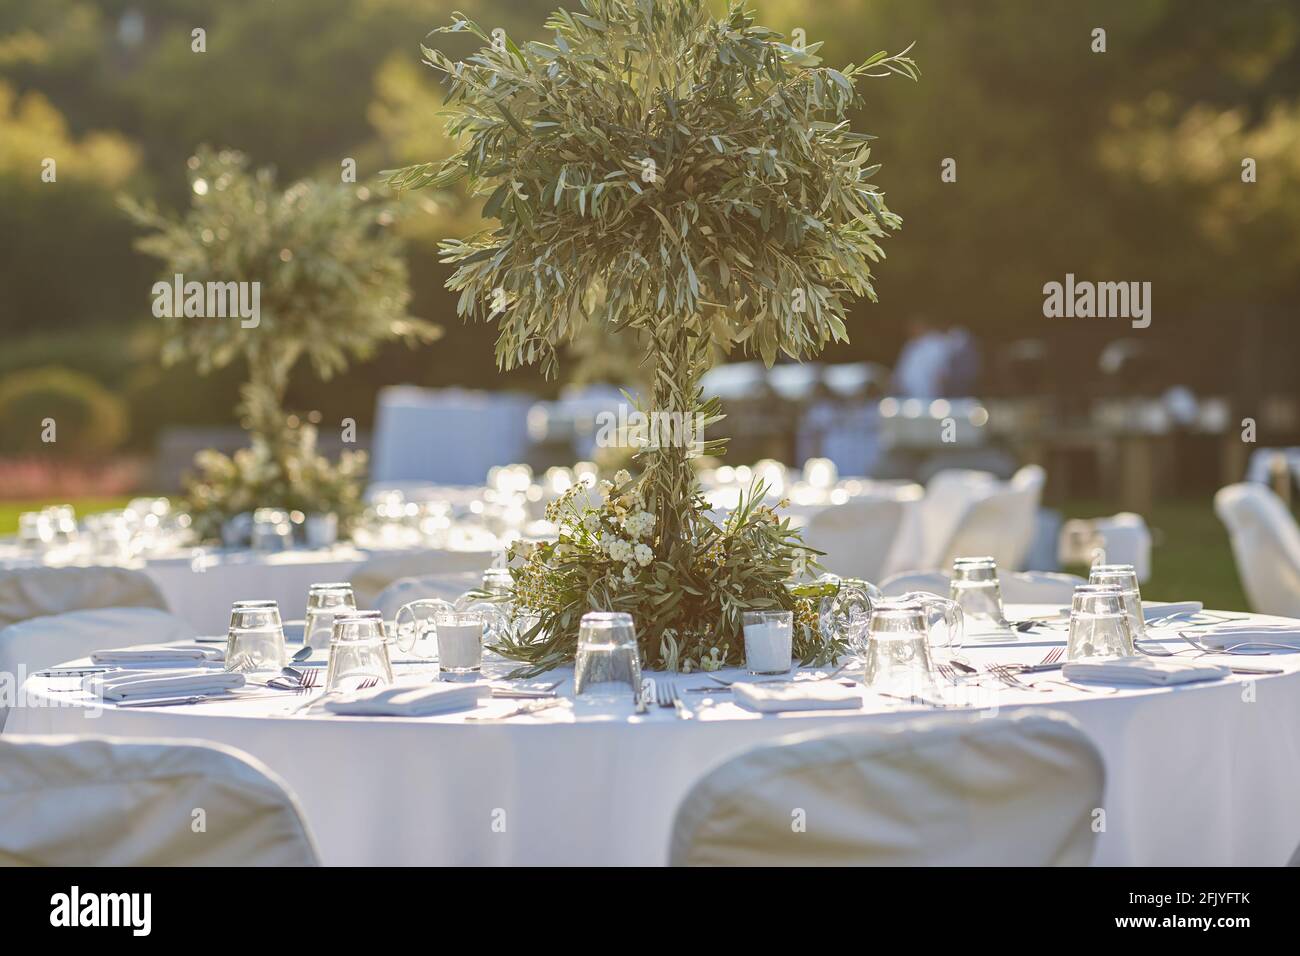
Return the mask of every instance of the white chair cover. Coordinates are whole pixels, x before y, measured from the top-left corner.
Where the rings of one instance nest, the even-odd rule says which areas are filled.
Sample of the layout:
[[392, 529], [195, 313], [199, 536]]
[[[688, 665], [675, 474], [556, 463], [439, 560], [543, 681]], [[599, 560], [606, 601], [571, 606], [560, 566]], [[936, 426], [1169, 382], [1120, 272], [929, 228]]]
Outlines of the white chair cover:
[[922, 550], [917, 567], [931, 569], [942, 567], [948, 546], [964, 515], [974, 502], [993, 493], [1000, 483], [992, 473], [970, 469], [945, 469], [935, 473], [926, 484], [922, 508]]
[[95, 566], [58, 568], [44, 567], [18, 568], [0, 570], [0, 627], [31, 618], [81, 610], [110, 607], [146, 607], [167, 610], [167, 604], [153, 581], [142, 572], [124, 568]]
[[296, 801], [277, 777], [254, 759], [229, 747], [195, 741], [146, 740], [58, 736], [0, 736], [0, 864], [55, 866], [316, 866], [319, 857]]
[[1112, 516], [1090, 519], [1071, 519], [1062, 527], [1058, 542], [1058, 559], [1063, 564], [1092, 564], [1098, 550], [1103, 554], [1105, 563], [1134, 565], [1140, 582], [1148, 581], [1151, 571], [1151, 535], [1143, 517], [1130, 512], [1121, 512]]
[[863, 497], [840, 504], [830, 505], [814, 513], [803, 530], [803, 539], [810, 547], [826, 553], [818, 561], [829, 571], [840, 576], [875, 581], [883, 574], [904, 517], [905, 502], [899, 498]]
[[950, 578], [947, 573], [936, 571], [906, 571], [891, 576], [881, 583], [880, 588], [883, 595], [888, 598], [896, 597], [912, 591], [924, 591], [948, 597], [950, 592]]
[[[0, 629], [0, 674], [13, 674], [16, 685], [36, 670], [86, 657], [98, 650], [178, 640], [192, 640], [196, 635], [194, 628], [186, 621], [167, 612], [149, 608], [102, 608], [33, 618]], [[0, 707], [0, 729], [4, 726], [7, 708]]]
[[1253, 483], [1239, 483], [1222, 488], [1215, 496], [1215, 510], [1227, 528], [1239, 576], [1252, 608], [1258, 612], [1300, 618], [1300, 528], [1280, 498], [1266, 486]]
[[670, 847], [671, 865], [867, 865], [1028, 866], [1089, 864], [1094, 845], [1093, 813], [1102, 806], [1104, 769], [1099, 751], [1070, 718], [1061, 714], [1021, 711], [1003, 717], [939, 716], [876, 730], [838, 728], [791, 736], [747, 751], [711, 771], [688, 792], [677, 812]]
[[1087, 583], [1084, 578], [1074, 575], [1053, 572], [1025, 571], [1006, 574], [999, 572], [999, 580], [1004, 603], [1053, 604], [1069, 607], [1072, 601], [1074, 588]]
[[383, 613], [384, 620], [392, 621], [402, 606], [416, 600], [437, 599], [453, 602], [464, 593], [482, 585], [482, 575], [474, 572], [405, 578], [399, 580], [385, 588], [372, 606]]
[[948, 569], [957, 557], [990, 555], [995, 558], [1000, 571], [1019, 571], [1033, 537], [1037, 512], [1045, 479], [1045, 471], [1037, 465], [1029, 465], [1020, 469], [1010, 482], [969, 503], [946, 546], [939, 567]]
[[382, 592], [395, 581], [405, 578], [471, 572], [480, 576], [491, 563], [495, 555], [488, 551], [423, 550], [406, 554], [390, 555], [371, 559], [352, 573], [351, 580], [359, 607], [372, 608]]

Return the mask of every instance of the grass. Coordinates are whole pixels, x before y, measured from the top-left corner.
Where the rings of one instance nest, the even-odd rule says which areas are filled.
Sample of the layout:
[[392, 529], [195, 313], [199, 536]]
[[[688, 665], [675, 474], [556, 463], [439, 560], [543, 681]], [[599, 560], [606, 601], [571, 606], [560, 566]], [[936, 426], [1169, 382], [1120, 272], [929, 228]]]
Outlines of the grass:
[[[1213, 511], [1209, 495], [1202, 499], [1183, 498], [1160, 501], [1146, 517], [1153, 534], [1152, 578], [1143, 587], [1143, 596], [1154, 600], [1201, 600], [1207, 607], [1224, 610], [1249, 610], [1238, 578], [1226, 531]], [[62, 502], [38, 501], [0, 502], [0, 536], [16, 534], [19, 513]], [[1060, 506], [1065, 517], [1093, 517], [1113, 513], [1114, 508], [1099, 500], [1073, 499]], [[84, 498], [71, 501], [79, 517], [92, 512], [122, 508], [130, 499], [124, 498]], [[1065, 568], [1075, 573], [1086, 574], [1085, 568]]]

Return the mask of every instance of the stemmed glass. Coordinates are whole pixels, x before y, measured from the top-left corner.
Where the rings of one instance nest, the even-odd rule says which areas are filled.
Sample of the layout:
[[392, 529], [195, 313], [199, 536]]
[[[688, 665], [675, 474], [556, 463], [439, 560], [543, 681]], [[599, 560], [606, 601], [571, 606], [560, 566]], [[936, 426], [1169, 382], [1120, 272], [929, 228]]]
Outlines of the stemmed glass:
[[330, 643], [325, 692], [353, 690], [371, 681], [379, 685], [390, 685], [394, 680], [381, 611], [375, 610], [348, 610], [335, 612], [332, 636]]
[[950, 597], [969, 620], [989, 623], [1000, 629], [1007, 628], [996, 563], [992, 557], [978, 557], [958, 558], [954, 563]]
[[225, 670], [229, 672], [278, 674], [288, 661], [278, 603], [273, 600], [236, 601], [232, 607], [225, 658]]
[[1128, 616], [1130, 632], [1133, 640], [1141, 640], [1146, 638], [1145, 624], [1138, 581], [1134, 565], [1116, 564], [1093, 566], [1090, 571], [1089, 584], [1110, 585], [1118, 588], [1122, 593], [1125, 610]]
[[351, 584], [346, 582], [314, 584], [310, 586], [306, 609], [303, 643], [313, 648], [326, 649], [332, 639], [334, 615], [344, 609], [356, 610], [356, 600]]
[[639, 701], [642, 693], [641, 667], [634, 623], [631, 614], [619, 612], [588, 612], [581, 618], [575, 665], [574, 696], [585, 696], [589, 698], [618, 700], [630, 698], [634, 703]]
[[1122, 590], [1114, 586], [1090, 584], [1076, 587], [1073, 594], [1066, 657], [1070, 661], [1100, 657], [1129, 657], [1136, 656]]

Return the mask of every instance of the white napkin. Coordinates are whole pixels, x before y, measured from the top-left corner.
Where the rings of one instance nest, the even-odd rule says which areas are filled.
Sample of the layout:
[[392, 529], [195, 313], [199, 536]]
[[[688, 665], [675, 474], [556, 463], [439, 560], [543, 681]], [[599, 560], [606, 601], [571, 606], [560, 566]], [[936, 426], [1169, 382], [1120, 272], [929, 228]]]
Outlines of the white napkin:
[[861, 708], [862, 698], [856, 689], [829, 680], [823, 681], [780, 682], [768, 684], [735, 682], [731, 686], [735, 701], [746, 708], [760, 712], [798, 711]]
[[1191, 682], [1219, 679], [1231, 675], [1231, 667], [1187, 661], [1141, 657], [1080, 660], [1063, 664], [1062, 674], [1066, 679], [1114, 684], [1165, 686]]
[[104, 700], [117, 701], [143, 698], [184, 697], [224, 692], [245, 685], [244, 675], [215, 669], [182, 669], [169, 671], [116, 671], [88, 677], [83, 681], [83, 689]]
[[199, 663], [207, 661], [224, 661], [224, 648], [193, 642], [165, 644], [150, 644], [95, 651], [91, 656], [94, 664], [115, 666], [122, 665], [150, 665], [180, 663]]
[[419, 686], [406, 686], [375, 688], [327, 700], [321, 706], [332, 713], [347, 715], [417, 717], [475, 707], [480, 699], [490, 696], [491, 690], [487, 684], [468, 684], [442, 683]]
[[1221, 625], [1201, 632], [1198, 640], [1206, 646], [1221, 649], [1243, 644], [1242, 651], [1258, 650], [1286, 653], [1279, 647], [1271, 647], [1267, 645], [1284, 645], [1300, 652], [1300, 625]]

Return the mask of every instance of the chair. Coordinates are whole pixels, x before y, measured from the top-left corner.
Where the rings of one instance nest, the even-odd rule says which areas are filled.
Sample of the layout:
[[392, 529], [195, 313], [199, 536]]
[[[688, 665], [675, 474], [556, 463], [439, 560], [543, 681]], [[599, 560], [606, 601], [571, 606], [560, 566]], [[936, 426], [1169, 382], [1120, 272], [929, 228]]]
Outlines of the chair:
[[1300, 618], [1300, 528], [1280, 498], [1266, 486], [1252, 483], [1240, 483], [1221, 488], [1214, 500], [1215, 510], [1228, 531], [1238, 573], [1252, 609], [1257, 612]]
[[925, 591], [948, 597], [950, 592], [950, 576], [945, 572], [907, 571], [890, 576], [880, 586], [882, 594], [887, 598], [894, 598], [913, 591]]
[[[95, 651], [132, 645], [194, 639], [196, 635], [193, 625], [169, 613], [151, 608], [104, 608], [32, 618], [0, 629], [0, 674], [14, 674], [16, 684], [32, 672], [58, 664], [87, 657]], [[0, 730], [4, 726], [7, 710], [0, 705]]]
[[1067, 607], [1071, 604], [1075, 587], [1088, 583], [1084, 578], [1069, 574], [1035, 571], [999, 573], [999, 580], [1004, 602], [1016, 604], [1055, 604]]
[[843, 577], [852, 577], [870, 581], [878, 579], [884, 571], [891, 549], [904, 517], [905, 501], [898, 497], [864, 497], [821, 509], [814, 513], [803, 530], [803, 540], [810, 547], [826, 553], [818, 560], [827, 570]]
[[786, 737], [742, 753], [711, 771], [690, 790], [677, 811], [670, 843], [670, 865], [883, 865], [888, 866], [1087, 865], [1094, 850], [1093, 812], [1103, 804], [1104, 768], [1100, 753], [1072, 719], [1064, 715], [1024, 710], [1000, 717], [940, 715], [882, 729], [834, 728]]
[[948, 569], [957, 557], [991, 555], [1001, 571], [1014, 571], [1020, 568], [1033, 536], [1037, 512], [1046, 475], [1044, 470], [1035, 464], [1020, 469], [1007, 484], [970, 502], [958, 522], [943, 552], [939, 567]]
[[373, 607], [383, 613], [384, 620], [391, 621], [402, 606], [416, 600], [437, 599], [453, 602], [464, 593], [482, 585], [482, 575], [474, 572], [403, 578], [389, 585], [373, 603]]
[[921, 508], [922, 544], [919, 567], [928, 568], [942, 567], [948, 546], [965, 513], [974, 502], [993, 493], [1001, 483], [992, 473], [970, 469], [944, 469], [935, 473], [926, 484]]
[[1134, 566], [1140, 583], [1148, 581], [1151, 569], [1151, 535], [1144, 518], [1128, 511], [1111, 516], [1092, 519], [1075, 519], [1065, 522], [1058, 539], [1057, 556], [1061, 564], [1092, 564], [1100, 551], [1105, 563], [1130, 564]]
[[367, 561], [351, 574], [350, 578], [358, 604], [362, 607], [373, 607], [381, 592], [395, 581], [405, 578], [471, 572], [481, 575], [492, 562], [494, 554], [488, 551], [421, 550], [409, 553], [382, 556]]
[[153, 581], [143, 572], [123, 568], [97, 567], [35, 567], [0, 570], [0, 627], [31, 618], [73, 611], [111, 607], [144, 607], [167, 610], [167, 604]]
[[316, 866], [319, 856], [295, 799], [278, 778], [256, 760], [229, 747], [195, 741], [129, 740], [95, 736], [0, 736], [0, 864], [54, 866]]

